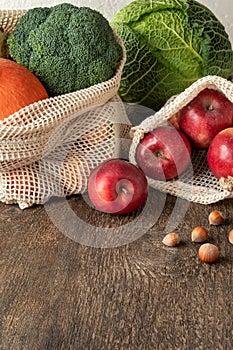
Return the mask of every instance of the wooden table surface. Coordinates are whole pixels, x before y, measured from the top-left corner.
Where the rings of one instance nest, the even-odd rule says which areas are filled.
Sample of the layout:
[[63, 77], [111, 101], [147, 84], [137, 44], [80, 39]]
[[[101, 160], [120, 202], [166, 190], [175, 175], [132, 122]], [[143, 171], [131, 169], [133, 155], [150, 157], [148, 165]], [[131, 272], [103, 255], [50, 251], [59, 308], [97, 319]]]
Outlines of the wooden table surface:
[[[148, 215], [154, 214], [156, 219], [152, 225], [145, 220], [136, 222], [142, 210], [127, 216], [114, 216], [95, 212], [81, 196], [73, 196], [66, 201], [56, 200], [50, 203], [50, 210], [43, 206], [36, 206], [23, 210], [14, 205], [0, 205], [0, 350], [121, 350], [194, 349], [233, 350], [233, 306], [232, 289], [233, 246], [228, 241], [228, 232], [233, 226], [232, 200], [227, 200], [206, 206], [180, 200], [178, 215], [173, 215], [173, 221], [177, 218], [178, 224], [176, 230], [182, 236], [181, 244], [175, 248], [165, 247], [161, 242], [177, 202], [177, 198], [167, 195], [164, 207], [161, 212], [156, 212], [156, 205], [162, 202], [161, 194], [153, 191], [155, 197], [154, 208]], [[197, 253], [200, 244], [191, 242], [191, 229], [197, 225], [207, 226], [209, 233], [208, 241], [217, 244], [220, 250], [219, 260], [213, 264], [202, 263], [199, 259]], [[70, 227], [70, 211], [79, 219], [73, 222], [79, 235], [74, 240], [59, 229], [51, 218], [56, 210], [57, 205], [61, 221]], [[223, 225], [217, 227], [208, 225], [208, 213], [215, 208], [223, 212], [226, 219]], [[91, 242], [91, 233], [100, 232], [103, 227], [116, 229], [116, 235], [121, 235], [121, 245], [117, 246], [117, 236], [112, 236], [106, 244], [105, 238], [94, 237]], [[131, 222], [139, 236], [128, 236], [127, 222]], [[85, 244], [85, 237], [89, 237], [91, 243]], [[97, 246], [101, 241], [104, 248]]]

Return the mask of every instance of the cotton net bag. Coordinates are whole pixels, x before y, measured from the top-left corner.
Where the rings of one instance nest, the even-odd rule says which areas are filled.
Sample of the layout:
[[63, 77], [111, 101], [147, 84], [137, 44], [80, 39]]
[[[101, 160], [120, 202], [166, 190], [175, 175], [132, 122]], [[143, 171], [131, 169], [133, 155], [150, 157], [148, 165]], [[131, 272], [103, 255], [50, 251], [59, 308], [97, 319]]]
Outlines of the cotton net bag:
[[[68, 196], [75, 193], [81, 193], [86, 190], [88, 178], [91, 169], [106, 159], [117, 156], [118, 149], [117, 140], [127, 137], [130, 125], [125, 112], [123, 104], [117, 93], [124, 64], [126, 60], [125, 48], [120, 38], [115, 34], [123, 50], [123, 56], [117, 67], [115, 76], [104, 82], [85, 89], [43, 100], [27, 106], [0, 122], [0, 201], [8, 204], [17, 203], [22, 209], [35, 204], [42, 204], [54, 196]], [[7, 35], [12, 31], [20, 18], [26, 11], [11, 11], [0, 11], [0, 26]]]
[[[165, 181], [161, 181], [148, 178], [149, 185], [156, 189], [185, 199], [189, 201], [204, 204], [210, 204], [224, 199], [233, 197], [233, 178], [222, 179], [218, 180], [211, 172], [207, 163], [207, 150], [194, 150], [192, 156], [191, 163], [187, 170], [176, 179]], [[139, 143], [145, 134], [157, 127], [167, 123], [168, 119], [171, 117], [192, 100], [205, 88], [212, 88], [220, 91], [233, 103], [233, 82], [217, 76], [207, 76], [198, 80], [180, 94], [171, 98], [159, 111], [145, 119], [137, 126], [132, 127], [131, 131], [132, 137], [132, 141], [129, 153], [129, 159], [133, 164], [137, 164], [136, 157], [136, 150]]]

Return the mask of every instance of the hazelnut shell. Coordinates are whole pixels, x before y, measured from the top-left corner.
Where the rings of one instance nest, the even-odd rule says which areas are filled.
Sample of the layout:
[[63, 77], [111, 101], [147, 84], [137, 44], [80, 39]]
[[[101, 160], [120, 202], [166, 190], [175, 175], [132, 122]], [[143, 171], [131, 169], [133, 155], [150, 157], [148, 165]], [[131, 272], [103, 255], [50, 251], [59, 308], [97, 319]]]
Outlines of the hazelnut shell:
[[213, 210], [209, 215], [208, 220], [209, 218], [209, 224], [212, 225], [220, 225], [224, 222], [224, 218], [222, 214], [223, 213], [221, 213], [217, 210]]
[[229, 242], [232, 244], [233, 244], [233, 230], [232, 228], [229, 232], [228, 237]]
[[180, 237], [178, 233], [172, 232], [170, 233], [168, 233], [163, 239], [163, 241], [162, 241], [164, 245], [171, 247], [177, 246], [180, 242]]
[[213, 244], [209, 243], [204, 243], [206, 244], [202, 244], [200, 248], [199, 247], [198, 255], [201, 261], [208, 263], [212, 263], [216, 261], [218, 259], [219, 255], [219, 250], [217, 246]]
[[208, 232], [206, 228], [202, 226], [198, 226], [194, 227], [191, 234], [191, 238], [193, 242], [201, 243], [202, 242], [206, 241], [208, 237]]

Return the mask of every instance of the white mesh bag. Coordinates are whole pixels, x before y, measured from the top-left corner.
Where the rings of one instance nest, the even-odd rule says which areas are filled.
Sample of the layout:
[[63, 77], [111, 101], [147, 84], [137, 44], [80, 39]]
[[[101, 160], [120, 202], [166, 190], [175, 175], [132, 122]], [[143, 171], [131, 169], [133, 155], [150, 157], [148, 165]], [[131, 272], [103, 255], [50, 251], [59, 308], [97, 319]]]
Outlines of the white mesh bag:
[[[18, 203], [21, 208], [25, 208], [35, 204], [40, 204], [44, 203], [53, 196], [65, 196], [85, 191], [90, 170], [104, 160], [117, 155], [116, 139], [127, 136], [130, 124], [124, 111], [123, 104], [117, 94], [120, 82], [122, 70], [126, 59], [125, 48], [120, 38], [116, 35], [118, 41], [123, 49], [123, 57], [117, 67], [115, 76], [104, 82], [85, 89], [43, 100], [27, 106], [0, 122], [0, 201], [7, 203]], [[0, 11], [0, 26], [7, 34], [12, 31], [20, 18], [26, 11]]]
[[[165, 181], [159, 181], [148, 178], [149, 185], [159, 190], [188, 200], [189, 201], [205, 204], [213, 203], [223, 199], [233, 197], [233, 179], [231, 178], [217, 180], [209, 169], [206, 158], [207, 152], [206, 150], [195, 150], [192, 155], [192, 165], [181, 175], [176, 179]], [[233, 103], [233, 84], [232, 82], [217, 76], [207, 76], [198, 80], [180, 94], [172, 98], [157, 112], [150, 116], [140, 123], [140, 125], [133, 127], [131, 131], [132, 135], [132, 141], [129, 153], [129, 159], [132, 163], [137, 164], [136, 159], [136, 152], [137, 146], [145, 133], [152, 131], [154, 128], [167, 122], [167, 120], [175, 114], [195, 97], [197, 96], [199, 92], [208, 87], [223, 92], [228, 99]]]

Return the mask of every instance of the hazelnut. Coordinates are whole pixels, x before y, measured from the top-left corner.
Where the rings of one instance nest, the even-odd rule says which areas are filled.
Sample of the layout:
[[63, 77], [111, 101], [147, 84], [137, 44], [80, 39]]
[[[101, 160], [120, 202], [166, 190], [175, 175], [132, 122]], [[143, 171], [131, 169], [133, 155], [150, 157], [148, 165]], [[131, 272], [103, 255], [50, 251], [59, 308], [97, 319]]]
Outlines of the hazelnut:
[[209, 224], [212, 225], [220, 225], [224, 222], [224, 218], [222, 214], [223, 213], [221, 213], [217, 210], [213, 210], [209, 215]]
[[208, 237], [208, 233], [207, 229], [202, 226], [198, 226], [194, 227], [191, 233], [191, 238], [193, 242], [197, 242], [200, 243], [206, 241]]
[[228, 237], [229, 242], [232, 244], [233, 244], [233, 230], [232, 228], [229, 232]]
[[201, 261], [208, 263], [212, 263], [216, 261], [218, 259], [219, 255], [219, 250], [217, 246], [213, 244], [209, 243], [204, 243], [206, 244], [201, 245], [200, 249], [199, 247], [198, 255]]
[[162, 241], [164, 245], [172, 247], [177, 246], [180, 242], [180, 237], [178, 233], [172, 232], [168, 234], [163, 238], [163, 241]]

